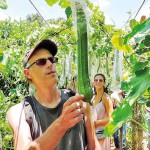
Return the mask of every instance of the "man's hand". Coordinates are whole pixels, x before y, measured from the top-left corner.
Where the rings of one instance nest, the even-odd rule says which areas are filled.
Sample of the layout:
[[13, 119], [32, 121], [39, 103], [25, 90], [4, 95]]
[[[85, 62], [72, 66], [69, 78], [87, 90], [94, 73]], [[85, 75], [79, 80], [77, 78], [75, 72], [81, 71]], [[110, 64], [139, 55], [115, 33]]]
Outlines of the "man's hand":
[[71, 97], [67, 100], [63, 106], [62, 115], [61, 113], [60, 119], [63, 124], [64, 129], [66, 130], [72, 127], [83, 119], [83, 113], [84, 113], [86, 108], [83, 107], [83, 103], [82, 99], [85, 97], [82, 95], [78, 95]]

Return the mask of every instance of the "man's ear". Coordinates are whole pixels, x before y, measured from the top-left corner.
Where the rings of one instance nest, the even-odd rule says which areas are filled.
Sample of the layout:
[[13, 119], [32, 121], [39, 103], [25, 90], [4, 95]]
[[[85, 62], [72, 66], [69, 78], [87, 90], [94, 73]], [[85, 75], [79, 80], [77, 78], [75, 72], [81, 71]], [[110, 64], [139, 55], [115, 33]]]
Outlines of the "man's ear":
[[31, 78], [30, 74], [29, 69], [24, 69], [24, 74], [27, 79], [31, 80]]

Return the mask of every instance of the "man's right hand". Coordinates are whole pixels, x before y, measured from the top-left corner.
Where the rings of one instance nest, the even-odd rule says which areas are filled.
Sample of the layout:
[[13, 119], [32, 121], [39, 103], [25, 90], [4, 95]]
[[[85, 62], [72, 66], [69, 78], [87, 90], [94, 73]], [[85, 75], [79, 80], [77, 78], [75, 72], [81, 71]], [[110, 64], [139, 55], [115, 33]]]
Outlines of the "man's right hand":
[[83, 107], [83, 101], [81, 100], [85, 97], [82, 95], [78, 95], [71, 97], [64, 103], [62, 113], [60, 117], [59, 118], [63, 125], [65, 131], [66, 130], [72, 127], [83, 119], [83, 113], [84, 113], [86, 108]]

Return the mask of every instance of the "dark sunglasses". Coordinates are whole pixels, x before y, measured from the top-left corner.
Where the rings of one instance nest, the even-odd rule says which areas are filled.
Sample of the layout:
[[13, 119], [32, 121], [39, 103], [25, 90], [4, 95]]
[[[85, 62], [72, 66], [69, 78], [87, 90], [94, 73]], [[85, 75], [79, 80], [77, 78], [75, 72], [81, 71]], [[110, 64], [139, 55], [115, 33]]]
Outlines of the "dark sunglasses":
[[44, 66], [46, 63], [48, 59], [53, 65], [53, 63], [57, 63], [58, 62], [58, 58], [56, 57], [49, 57], [47, 58], [43, 58], [39, 59], [34, 62], [29, 66], [26, 68], [29, 69], [32, 65], [36, 64], [38, 66]]
[[97, 81], [102, 82], [104, 81], [101, 79], [94, 79], [95, 82], [99, 82]]

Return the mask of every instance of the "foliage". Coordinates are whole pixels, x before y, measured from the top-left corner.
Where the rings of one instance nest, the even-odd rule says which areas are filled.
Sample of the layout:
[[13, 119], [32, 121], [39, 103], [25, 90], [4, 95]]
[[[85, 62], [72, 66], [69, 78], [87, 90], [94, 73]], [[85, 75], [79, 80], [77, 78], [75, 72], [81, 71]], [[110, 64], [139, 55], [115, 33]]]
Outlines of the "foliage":
[[[76, 36], [72, 22], [72, 12], [68, 1], [58, 0], [45, 0], [51, 7], [58, 2], [61, 6], [61, 7], [66, 9], [67, 20], [60, 18], [56, 20], [48, 20], [48, 24], [45, 24], [37, 14], [28, 16], [26, 20], [15, 21], [11, 22], [10, 20], [0, 21], [0, 82], [1, 86], [0, 87], [0, 131], [2, 135], [4, 149], [13, 149], [12, 135], [6, 119], [6, 112], [11, 106], [21, 101], [25, 95], [30, 94], [31, 89], [25, 80], [23, 73], [22, 60], [25, 53], [28, 49], [32, 48], [35, 43], [41, 39], [48, 38], [56, 41], [59, 48], [58, 55], [60, 59], [57, 65], [58, 74], [60, 78], [60, 81], [58, 85], [60, 88], [67, 85], [69, 78], [76, 74], [77, 70], [77, 56], [76, 43], [77, 45]], [[122, 29], [116, 30], [114, 26], [105, 24], [105, 19], [104, 15], [100, 10], [98, 6], [94, 6], [92, 3], [88, 2], [88, 6], [91, 12], [90, 21], [90, 26], [88, 35], [89, 41], [89, 63], [90, 77], [92, 78], [97, 72], [101, 72], [107, 75], [109, 83], [111, 80], [111, 73], [113, 64], [114, 50], [116, 49], [124, 51], [124, 58], [123, 62], [124, 66], [124, 80], [122, 84], [122, 88], [126, 93], [126, 97], [121, 104], [112, 115], [113, 120], [107, 127], [105, 131], [107, 135], [111, 135], [116, 130], [125, 122], [131, 120], [133, 106], [135, 102], [140, 105], [150, 105], [150, 76], [149, 72], [150, 48], [150, 19], [145, 20], [139, 22], [135, 20], [131, 20], [130, 25], [132, 31], [123, 31]], [[6, 8], [5, 0], [1, 0], [0, 3], [0, 8]], [[70, 75], [67, 70], [69, 63], [72, 69]], [[1, 2], [4, 2], [4, 6]], [[71, 59], [67, 59], [71, 56]]]
[[[148, 19], [141, 23], [137, 23], [135, 20], [135, 26], [132, 25], [132, 31], [126, 35], [125, 36], [124, 38], [121, 38], [121, 43], [126, 46], [129, 42], [131, 48], [133, 46], [135, 53], [131, 54], [128, 60], [130, 61], [130, 74], [131, 72], [130, 78], [122, 83], [122, 88], [127, 94], [125, 101], [124, 105], [125, 104], [124, 108], [128, 107], [126, 108], [128, 109], [123, 109], [117, 108], [113, 113], [112, 118], [113, 116], [113, 121], [108, 124], [106, 128], [105, 133], [108, 135], [110, 135], [124, 123], [129, 119], [131, 119], [132, 111], [131, 112], [134, 103], [140, 99], [144, 94], [146, 91], [148, 96], [144, 98], [142, 98], [142, 104], [147, 104], [148, 105], [150, 101], [150, 93], [148, 89], [150, 88], [150, 67], [149, 58], [150, 54], [149, 48], [150, 49], [148, 38], [149, 38], [150, 18], [148, 18]], [[115, 43], [113, 43], [114, 46], [119, 49], [120, 43], [120, 39], [118, 38]], [[125, 117], [122, 121], [121, 117], [119, 121], [117, 118], [118, 118], [118, 113]], [[134, 38], [132, 44], [128, 41], [132, 38]], [[143, 35], [139, 38], [137, 34], [139, 33]], [[132, 19], [130, 25], [134, 23]], [[120, 49], [124, 51], [125, 52], [127, 51], [126, 50]], [[125, 111], [129, 109], [128, 113]], [[149, 49], [148, 50], [145, 51], [145, 49]], [[123, 115], [126, 114], [126, 116]], [[110, 131], [109, 133], [107, 132]]]
[[7, 7], [6, 0], [0, 0], [0, 8], [3, 9], [7, 9], [8, 5]]

